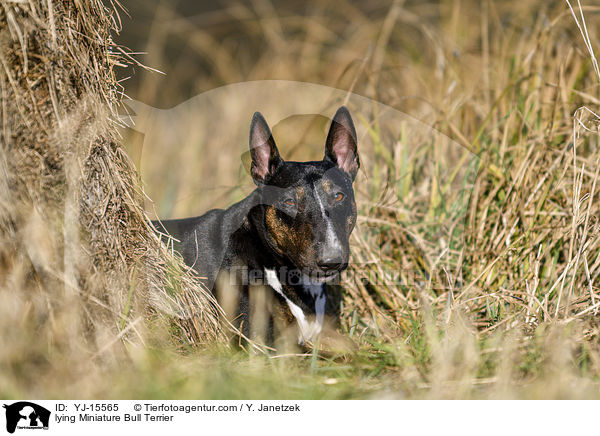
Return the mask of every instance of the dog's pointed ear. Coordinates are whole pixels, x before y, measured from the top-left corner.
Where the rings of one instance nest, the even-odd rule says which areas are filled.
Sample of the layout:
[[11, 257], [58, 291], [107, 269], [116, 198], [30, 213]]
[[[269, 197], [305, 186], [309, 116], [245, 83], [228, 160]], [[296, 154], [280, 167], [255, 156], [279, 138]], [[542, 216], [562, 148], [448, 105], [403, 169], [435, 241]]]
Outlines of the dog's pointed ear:
[[360, 164], [357, 149], [357, 137], [353, 121], [349, 112], [345, 106], [341, 106], [337, 111], [334, 117], [327, 137], [325, 149], [325, 159], [333, 162], [341, 169], [351, 176], [352, 180], [356, 177]]
[[279, 165], [283, 163], [278, 151], [270, 129], [266, 121], [260, 112], [255, 112], [253, 116], [250, 128], [249, 146], [252, 160], [250, 169], [253, 180], [258, 185], [264, 184], [275, 172]]

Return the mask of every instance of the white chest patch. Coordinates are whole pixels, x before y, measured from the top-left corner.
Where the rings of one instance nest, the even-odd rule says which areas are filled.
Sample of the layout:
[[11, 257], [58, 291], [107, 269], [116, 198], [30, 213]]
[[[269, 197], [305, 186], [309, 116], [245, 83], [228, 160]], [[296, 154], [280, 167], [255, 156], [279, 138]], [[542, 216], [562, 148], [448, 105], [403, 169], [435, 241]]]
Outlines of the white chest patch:
[[267, 284], [285, 299], [292, 314], [296, 319], [300, 329], [300, 334], [298, 338], [298, 343], [303, 345], [305, 341], [310, 341], [318, 336], [322, 329], [325, 309], [326, 297], [323, 288], [323, 284], [312, 284], [303, 286], [306, 291], [315, 298], [315, 310], [316, 316], [314, 320], [308, 320], [300, 307], [294, 303], [283, 293], [283, 289], [275, 270], [265, 269], [266, 278]]

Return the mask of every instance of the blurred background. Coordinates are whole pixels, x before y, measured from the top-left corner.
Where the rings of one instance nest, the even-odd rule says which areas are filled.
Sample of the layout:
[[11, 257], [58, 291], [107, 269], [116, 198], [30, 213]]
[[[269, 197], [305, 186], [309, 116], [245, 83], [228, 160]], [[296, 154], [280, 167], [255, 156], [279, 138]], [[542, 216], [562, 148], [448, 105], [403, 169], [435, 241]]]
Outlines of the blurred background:
[[[247, 149], [246, 135], [252, 111], [262, 111], [270, 123], [285, 158], [299, 160], [320, 158], [328, 120], [338, 104], [348, 104], [349, 97], [341, 93], [310, 108], [310, 102], [325, 90], [276, 90], [267, 85], [254, 91], [238, 88], [206, 95], [217, 88], [242, 82], [262, 80], [282, 80], [313, 83], [347, 91], [382, 103], [446, 135], [464, 147], [469, 145], [468, 130], [476, 130], [503, 89], [495, 84], [514, 77], [515, 59], [527, 56], [525, 43], [535, 38], [534, 32], [550, 27], [550, 17], [563, 17], [552, 27], [554, 43], [577, 41], [580, 37], [563, 2], [466, 0], [429, 2], [415, 1], [317, 2], [255, 0], [250, 2], [215, 2], [126, 0], [122, 3], [129, 16], [122, 14], [122, 30], [117, 42], [133, 50], [135, 59], [151, 68], [131, 67], [120, 72], [126, 96], [143, 104], [136, 109], [148, 114], [148, 107], [167, 111], [154, 111], [152, 132], [140, 127], [127, 132], [127, 149], [140, 171], [147, 192], [154, 203], [146, 208], [164, 218], [197, 215], [212, 207], [223, 207], [247, 194], [253, 187], [239, 160]], [[374, 135], [364, 134], [360, 145], [364, 163], [371, 164], [369, 144]], [[366, 126], [375, 127], [377, 117], [362, 115]], [[285, 116], [271, 112], [284, 105], [288, 108]], [[202, 95], [201, 99], [180, 108], [176, 106]], [[383, 144], [390, 151], [396, 135]], [[418, 149], [412, 140], [408, 152]], [[399, 178], [407, 173], [382, 176]], [[351, 109], [365, 111], [365, 104]]]
[[[348, 104], [350, 94], [332, 90], [327, 99], [321, 99], [326, 88], [306, 90], [300, 86], [276, 90], [269, 85], [249, 91], [244, 86], [218, 93], [217, 88], [242, 82], [262, 80], [285, 80], [318, 84], [370, 98], [398, 111], [395, 117], [414, 118], [432, 127], [457, 104], [451, 97], [458, 92], [476, 93], [486, 80], [456, 80], [463, 72], [481, 70], [479, 51], [479, 29], [463, 28], [460, 24], [480, 14], [478, 2], [447, 2], [435, 3], [413, 2], [218, 2], [208, 5], [203, 2], [127, 1], [123, 4], [134, 21], [123, 15], [123, 29], [118, 41], [136, 52], [148, 53], [134, 56], [139, 61], [163, 73], [137, 67], [122, 73], [126, 95], [148, 106], [168, 111], [154, 111], [152, 133], [138, 125], [135, 132], [128, 132], [127, 148], [141, 172], [147, 193], [155, 202], [148, 210], [166, 218], [198, 214], [212, 207], [222, 207], [248, 193], [253, 186], [240, 164], [240, 157], [247, 149], [247, 133], [251, 114], [256, 110], [262, 111], [270, 123], [284, 157], [293, 160], [320, 159], [329, 119], [339, 104]], [[373, 135], [362, 134], [360, 149], [364, 164], [370, 165]], [[353, 108], [368, 126], [375, 127], [368, 102]], [[518, 11], [511, 7], [509, 16], [492, 5], [496, 20], [511, 20]], [[384, 143], [388, 150], [398, 138], [396, 134]], [[287, 107], [284, 117], [276, 108]], [[411, 144], [412, 152], [418, 148], [414, 140]]]
[[[368, 96], [412, 115], [418, 115], [428, 104], [438, 108], [448, 100], [448, 87], [455, 82], [455, 95], [465, 91], [489, 93], [490, 80], [501, 72], [488, 70], [490, 56], [497, 56], [531, 35], [539, 21], [547, 26], [561, 14], [566, 25], [552, 37], [575, 42], [581, 38], [564, 1], [516, 0], [368, 1], [290, 1], [271, 0], [198, 2], [194, 1], [124, 0], [122, 4], [130, 16], [122, 15], [122, 30], [117, 41], [137, 52], [148, 53], [135, 57], [145, 64], [166, 73], [161, 75], [139, 68], [123, 83], [129, 96], [158, 108], [169, 108], [197, 94], [228, 84], [252, 80], [279, 79], [311, 82], [356, 92]], [[597, 37], [596, 27], [588, 26], [591, 37]]]

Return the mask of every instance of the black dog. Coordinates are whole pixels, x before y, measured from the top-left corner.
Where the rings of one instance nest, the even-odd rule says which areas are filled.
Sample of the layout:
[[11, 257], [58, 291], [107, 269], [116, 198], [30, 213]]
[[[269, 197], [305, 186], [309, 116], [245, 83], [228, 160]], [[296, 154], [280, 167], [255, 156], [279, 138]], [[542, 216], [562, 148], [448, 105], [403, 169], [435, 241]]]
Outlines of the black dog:
[[334, 116], [326, 141], [324, 159], [320, 161], [302, 162], [284, 161], [280, 156], [268, 125], [262, 115], [256, 111], [251, 122], [249, 143], [252, 160], [251, 173], [257, 188], [249, 196], [225, 210], [212, 210], [199, 217], [158, 222], [153, 222], [157, 228], [162, 229], [177, 240], [175, 247], [182, 255], [187, 264], [208, 280], [208, 285], [215, 295], [221, 295], [223, 287], [235, 289], [237, 301], [234, 317], [245, 335], [250, 332], [250, 313], [252, 309], [252, 288], [261, 285], [272, 291], [279, 310], [271, 310], [268, 321], [269, 334], [273, 335], [273, 319], [278, 317], [290, 323], [297, 322], [299, 344], [312, 340], [321, 332], [325, 315], [337, 316], [338, 301], [334, 298], [327, 283], [334, 281], [347, 266], [349, 258], [349, 237], [356, 223], [356, 206], [352, 184], [359, 168], [356, 132], [349, 111], [341, 106]]

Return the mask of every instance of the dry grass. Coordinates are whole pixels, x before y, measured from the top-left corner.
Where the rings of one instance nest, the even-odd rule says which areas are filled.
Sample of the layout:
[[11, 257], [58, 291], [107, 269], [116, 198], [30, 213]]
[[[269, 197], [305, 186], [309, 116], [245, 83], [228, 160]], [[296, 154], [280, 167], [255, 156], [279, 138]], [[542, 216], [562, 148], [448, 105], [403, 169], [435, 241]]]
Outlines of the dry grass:
[[[12, 396], [16, 391], [40, 396], [45, 390], [30, 374], [59, 379], [62, 384], [77, 380], [85, 385], [96, 382], [108, 365], [126, 360], [125, 345], [142, 344], [161, 338], [160, 331], [180, 326], [181, 339], [197, 343], [211, 342], [223, 335], [216, 308], [199, 283], [181, 270], [181, 262], [168, 253], [151, 230], [143, 210], [134, 168], [120, 146], [116, 122], [122, 93], [113, 68], [128, 62], [128, 54], [113, 43], [111, 34], [119, 24], [118, 12], [97, 1], [23, 3], [3, 0], [0, 5], [0, 89], [2, 106], [0, 200], [0, 324], [1, 335], [0, 376], [1, 396]], [[179, 271], [177, 283], [172, 285], [173, 270]], [[148, 324], [156, 331], [148, 336]]]
[[[598, 129], [599, 77], [589, 48], [598, 49], [599, 8], [584, 5], [585, 28], [577, 5], [572, 5], [581, 33], [566, 2], [478, 1], [336, 3], [235, 3], [209, 12], [184, 1], [177, 10], [167, 2], [126, 2], [133, 19], [125, 22], [122, 44], [148, 51], [142, 62], [167, 73], [165, 77], [139, 68], [125, 87], [127, 94], [152, 106], [167, 108], [208, 90], [241, 81], [277, 79], [317, 83], [344, 90], [317, 101], [320, 92], [304, 95], [225, 88], [161, 114], [175, 125], [157, 121], [144, 137], [129, 131], [124, 142], [145, 183], [147, 210], [162, 217], [200, 214], [209, 207], [228, 205], [252, 188], [238, 156], [245, 152], [248, 114], [260, 109], [271, 120], [284, 157], [312, 158], [321, 151], [313, 146], [327, 124], [320, 118], [286, 117], [294, 113], [331, 115], [331, 109], [346, 98], [358, 122], [362, 167], [358, 182], [360, 223], [352, 239], [354, 267], [346, 279], [342, 330], [361, 345], [354, 355], [326, 357], [316, 355], [271, 357], [212, 352], [173, 354], [166, 344], [182, 336], [163, 315], [144, 317], [148, 292], [164, 303], [165, 289], [188, 290], [204, 304], [203, 293], [157, 245], [144, 223], [139, 190], [129, 162], [116, 145], [118, 130], [109, 122], [119, 99], [110, 67], [119, 60], [108, 52], [109, 35], [91, 58], [66, 50], [64, 62], [48, 72], [43, 61], [51, 49], [53, 31], [62, 38], [83, 34], [89, 23], [66, 19], [37, 23], [28, 7], [3, 1], [3, 37], [10, 41], [2, 60], [3, 144], [2, 161], [10, 178], [1, 187], [2, 267], [12, 272], [1, 282], [7, 310], [0, 327], [3, 331], [1, 394], [73, 395], [79, 389], [88, 396], [244, 398], [251, 397], [350, 398], [597, 398], [600, 369], [598, 277], [600, 273], [598, 179], [600, 148]], [[94, 374], [110, 374], [112, 387], [93, 386], [94, 375], [64, 374], [63, 363], [84, 369], [90, 357], [119, 362], [120, 373], [97, 369]], [[33, 387], [25, 381], [25, 374], [40, 367], [76, 384]], [[38, 28], [48, 46], [26, 45], [11, 23], [16, 18], [21, 35]], [[195, 311], [208, 317], [186, 333], [216, 325], [214, 312]], [[103, 9], [94, 25], [108, 32], [110, 15]], [[56, 6], [53, 16], [81, 13]], [[36, 65], [42, 80], [24, 80]], [[81, 76], [82, 88], [64, 78]], [[66, 94], [54, 98], [47, 89], [59, 89]], [[31, 53], [26, 74], [22, 53]], [[24, 335], [9, 334], [19, 324]], [[207, 342], [207, 338], [187, 337], [193, 342]], [[6, 11], [24, 10], [10, 19]], [[37, 131], [26, 123], [43, 122]], [[86, 232], [72, 231], [78, 222]], [[46, 8], [36, 16], [50, 17]], [[149, 109], [138, 103], [135, 112]]]

